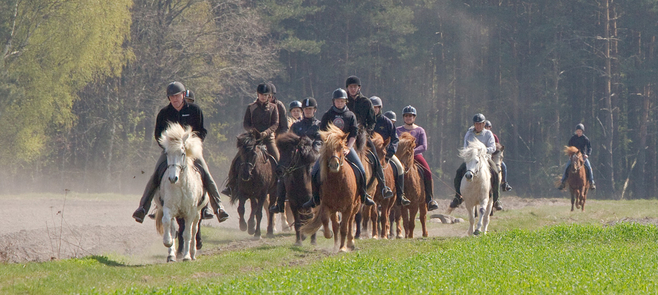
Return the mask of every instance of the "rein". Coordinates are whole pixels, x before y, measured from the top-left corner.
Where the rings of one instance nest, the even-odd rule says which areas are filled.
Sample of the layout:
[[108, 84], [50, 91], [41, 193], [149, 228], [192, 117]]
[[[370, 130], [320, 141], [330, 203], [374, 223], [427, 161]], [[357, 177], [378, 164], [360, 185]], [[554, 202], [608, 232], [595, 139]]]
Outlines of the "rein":
[[293, 172], [302, 168], [304, 168], [304, 165], [297, 165], [301, 157], [299, 152], [299, 148], [296, 148], [293, 154], [292, 160], [290, 164], [286, 169], [282, 171], [282, 175], [285, 176], [292, 174]]

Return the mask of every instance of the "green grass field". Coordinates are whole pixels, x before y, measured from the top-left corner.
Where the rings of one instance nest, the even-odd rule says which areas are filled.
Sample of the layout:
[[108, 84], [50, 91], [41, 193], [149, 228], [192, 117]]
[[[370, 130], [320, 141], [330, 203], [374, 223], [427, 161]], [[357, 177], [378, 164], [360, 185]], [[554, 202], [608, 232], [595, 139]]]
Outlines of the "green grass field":
[[[658, 200], [644, 201], [608, 201], [590, 202], [589, 211], [571, 213], [563, 206], [528, 207], [499, 213], [493, 221], [490, 234], [476, 238], [434, 237], [409, 240], [357, 240], [358, 251], [336, 255], [332, 250], [332, 240], [319, 239], [319, 246], [293, 247], [294, 237], [286, 234], [244, 250], [224, 251], [202, 256], [195, 262], [133, 266], [124, 257], [100, 256], [43, 263], [9, 264], [0, 265], [0, 294], [119, 293], [187, 294], [228, 293], [234, 294], [291, 293], [349, 294], [364, 293], [386, 294], [485, 293], [509, 294], [532, 293], [654, 294], [658, 292], [658, 230], [655, 225], [624, 222], [611, 226], [607, 225], [623, 219], [640, 220], [656, 220]], [[222, 231], [215, 229], [207, 231], [211, 241]], [[467, 224], [433, 226], [456, 226], [465, 231]]]

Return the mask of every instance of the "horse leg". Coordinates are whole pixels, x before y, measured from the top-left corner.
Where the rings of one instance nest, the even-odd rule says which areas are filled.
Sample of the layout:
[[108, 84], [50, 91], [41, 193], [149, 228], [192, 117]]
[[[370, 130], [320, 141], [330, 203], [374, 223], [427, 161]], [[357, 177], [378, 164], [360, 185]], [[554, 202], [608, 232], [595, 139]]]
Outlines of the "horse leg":
[[[330, 219], [332, 222], [332, 227], [334, 239], [334, 251], [336, 251], [340, 248], [338, 248], [339, 242], [339, 232], [340, 222], [338, 218], [338, 216], [336, 212], [332, 212], [330, 215]], [[325, 236], [326, 238], [326, 233]]]
[[583, 189], [581, 195], [582, 196], [581, 199], [582, 200], [581, 205], [581, 211], [584, 212], [585, 203], [587, 195], [588, 190], [587, 186], [590, 184], [586, 183], [586, 187], [584, 188]]
[[371, 217], [370, 218], [370, 222], [372, 225], [372, 238], [378, 239], [379, 238], [378, 225], [379, 213], [377, 209], [377, 206], [370, 206], [370, 213]]
[[[362, 221], [361, 219], [362, 230], [364, 233], [364, 237], [368, 237], [367, 232], [368, 234], [368, 227], [371, 216], [371, 213], [370, 208], [366, 207], [367, 206], [362, 206], [362, 210], [360, 210], [362, 213]], [[374, 206], [369, 206], [372, 207], [376, 207]]]
[[254, 198], [250, 198], [251, 208], [251, 210], [249, 218], [247, 222], [247, 231], [249, 235], [254, 235], [255, 233], [255, 217], [256, 209], [258, 206], [257, 202]]
[[[483, 223], [482, 232], [485, 234], [487, 234], [488, 230], [488, 226], [490, 222], [491, 218], [490, 219], [490, 214], [485, 214], [485, 217]], [[491, 199], [489, 199], [486, 209], [486, 213], [489, 213], [493, 211], [493, 200]]]
[[571, 210], [573, 213], [574, 209], [575, 197], [574, 193], [572, 189], [570, 189], [571, 195]]
[[[333, 226], [333, 220], [329, 213], [325, 210], [320, 210], [322, 214], [320, 217], [323, 224], [323, 228], [324, 236], [327, 240], [328, 239], [332, 238], [334, 231], [330, 230], [329, 227], [329, 221], [331, 218], [332, 224], [332, 228]], [[337, 216], [336, 219], [337, 221]]]
[[475, 206], [473, 206], [469, 204], [465, 204], [469, 217], [469, 223], [470, 223], [468, 231], [468, 235], [471, 236], [474, 234], [474, 230], [475, 218], [474, 214]]
[[422, 236], [424, 237], [428, 237], [428, 233], [427, 226], [426, 221], [427, 223], [427, 215], [428, 209], [426, 204], [423, 204], [419, 209], [419, 215], [421, 226], [422, 232]]
[[[176, 262], [176, 258], [177, 258], [176, 254], [176, 250], [175, 243], [172, 241], [171, 245], [167, 247], [168, 251], [167, 262]], [[166, 232], [169, 231], [170, 235], [176, 232], [175, 223], [171, 222], [170, 222], [169, 226], [163, 227], [165, 230], [165, 234], [162, 235], [164, 240], [164, 235], [166, 235]]]
[[170, 247], [172, 246], [174, 242], [172, 236], [172, 232], [171, 228], [172, 222], [172, 217], [169, 208], [164, 207], [166, 208], [163, 208], [163, 212], [162, 223], [164, 231], [163, 236], [163, 243], [165, 247]]
[[195, 215], [197, 216], [191, 224], [190, 226], [191, 230], [191, 234], [190, 247], [189, 251], [191, 260], [196, 260], [197, 242], [196, 237], [199, 232], [198, 229], [199, 229], [200, 221], [200, 212], [199, 212]]
[[410, 229], [409, 220], [409, 212], [410, 208], [409, 207], [413, 205], [411, 205], [401, 208], [401, 215], [405, 232], [404, 237], [407, 238], [409, 237], [409, 227]]
[[302, 222], [301, 219], [300, 213], [298, 211], [294, 212], [293, 211], [294, 216], [294, 220], [295, 220], [293, 224], [295, 230], [296, 236], [296, 241], [294, 245], [297, 246], [302, 246], [303, 236], [300, 230]]
[[389, 233], [390, 229], [390, 223], [389, 225], [390, 220], [389, 217], [391, 209], [390, 206], [382, 206], [382, 212], [380, 213], [379, 222], [381, 225], [380, 237], [383, 239], [388, 239], [387, 234]]
[[346, 248], [346, 244], [347, 236], [348, 232], [352, 230], [353, 226], [354, 218], [355, 218], [351, 211], [353, 210], [346, 210], [342, 212], [341, 213], [342, 219], [340, 223], [340, 243], [339, 252], [346, 252], [349, 250]]
[[[353, 218], [355, 219], [356, 230], [355, 237], [356, 239], [360, 239], [361, 229], [361, 224], [363, 217], [361, 210], [356, 214], [357, 215]], [[344, 216], [342, 216], [343, 218], [344, 220]]]
[[[275, 226], [274, 225], [275, 217], [275, 213], [269, 211], [269, 209], [267, 210], [268, 216], [268, 223], [266, 237], [269, 238], [274, 238], [274, 230]], [[285, 228], [289, 228], [289, 227], [285, 218], [282, 218], [282, 226], [282, 230]], [[258, 221], [259, 229], [260, 227], [260, 221]], [[284, 214], [281, 214], [282, 217], [285, 215], [285, 211]]]
[[241, 231], [246, 231], [247, 229], [247, 224], [246, 224], [244, 216], [245, 212], [245, 200], [240, 198], [237, 210], [239, 215], [239, 227]]
[[191, 260], [190, 251], [190, 245], [192, 237], [192, 230], [193, 218], [186, 218], [184, 228], [178, 230], [182, 230], [184, 242], [183, 247], [183, 261], [187, 261]]
[[408, 216], [409, 224], [409, 230], [407, 238], [414, 238], [415, 222], [415, 217], [419, 210], [419, 205], [417, 204], [412, 204], [407, 207], [412, 207], [410, 208], [409, 209], [409, 218]]
[[[252, 214], [253, 214], [255, 218], [254, 231], [254, 236], [259, 239], [261, 236], [261, 228], [260, 230], [263, 213], [263, 208], [264, 202], [262, 201], [257, 201], [256, 208], [255, 206], [255, 210], [256, 211], [252, 210]], [[270, 218], [268, 222], [273, 222], [274, 218]]]
[[[351, 226], [348, 226], [347, 230], [347, 246], [346, 244], [347, 249], [352, 250], [356, 249], [355, 248], [354, 238]], [[353, 223], [354, 217], [358, 209], [355, 208], [351, 213], [350, 216], [350, 220], [351, 220], [348, 224], [348, 225]], [[374, 224], [373, 227], [375, 227]], [[371, 206], [374, 207], [376, 206]]]
[[197, 228], [196, 239], [196, 250], [200, 250], [202, 247], [201, 227], [201, 220], [199, 220]]
[[[475, 235], [479, 235], [481, 232], [482, 227], [484, 218], [486, 216], [484, 216], [487, 211], [481, 202], [480, 206], [475, 206], [474, 209], [477, 210], [478, 214], [478, 219], [476, 227], [473, 233]], [[486, 205], [486, 200], [485, 203]]]
[[289, 200], [288, 202], [285, 202], [285, 206], [284, 215], [285, 215], [287, 219], [286, 220], [288, 226], [286, 230], [283, 231], [290, 231], [294, 225], [295, 219], [296, 221], [295, 216], [292, 209], [290, 205], [290, 204]]

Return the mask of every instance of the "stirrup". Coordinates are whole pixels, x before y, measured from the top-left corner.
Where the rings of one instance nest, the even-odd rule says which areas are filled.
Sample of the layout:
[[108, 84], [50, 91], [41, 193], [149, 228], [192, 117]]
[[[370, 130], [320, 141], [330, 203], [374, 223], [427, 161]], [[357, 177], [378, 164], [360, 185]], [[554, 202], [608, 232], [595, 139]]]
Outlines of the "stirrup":
[[566, 186], [566, 182], [561, 182], [560, 186], [556, 189], [560, 190], [563, 190]]
[[427, 203], [428, 211], [432, 211], [437, 209], [439, 208], [438, 203], [434, 200], [433, 199], [431, 200]]
[[404, 194], [400, 195], [400, 204], [403, 206], [409, 206], [407, 205], [411, 204], [411, 201], [410, 200], [406, 198]]
[[382, 189], [382, 195], [383, 199], [388, 199], [394, 196], [392, 189], [387, 186], [384, 186]]
[[273, 213], [284, 213], [284, 208], [279, 207], [279, 205], [277, 204], [273, 205], [269, 208], [269, 210], [272, 214]]
[[454, 197], [449, 206], [449, 208], [455, 208], [459, 207], [459, 206], [463, 201], [464, 200], [458, 197]]

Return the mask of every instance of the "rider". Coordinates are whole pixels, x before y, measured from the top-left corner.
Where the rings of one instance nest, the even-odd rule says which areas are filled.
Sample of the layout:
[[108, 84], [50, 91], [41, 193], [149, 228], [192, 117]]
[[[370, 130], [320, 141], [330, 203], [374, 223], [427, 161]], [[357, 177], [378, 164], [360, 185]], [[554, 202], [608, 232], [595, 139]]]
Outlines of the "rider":
[[[491, 131], [484, 129], [486, 119], [484, 115], [478, 112], [473, 118], [474, 126], [470, 127], [466, 133], [464, 139], [464, 148], [468, 147], [469, 142], [477, 139], [485, 145], [489, 155], [493, 154], [496, 150], [495, 139]], [[458, 169], [454, 181], [454, 185], [456, 192], [455, 196], [449, 206], [449, 212], [450, 212], [459, 206], [463, 201], [460, 190], [461, 182], [463, 177], [466, 172], [466, 163], [462, 163]], [[497, 166], [489, 156], [488, 161], [491, 172], [492, 187], [494, 204], [498, 203], [499, 193], [499, 179], [498, 174], [499, 172]]]
[[[584, 157], [584, 164], [586, 168], [587, 176], [590, 183], [590, 189], [595, 190], [596, 188], [595, 183], [593, 177], [592, 169], [588, 158], [592, 150], [589, 138], [584, 134], [584, 128], [585, 128], [583, 124], [577, 124], [576, 128], [575, 133], [568, 142], [568, 146], [573, 146], [579, 149], [579, 150]], [[565, 188], [567, 176], [568, 176], [568, 168], [571, 162], [570, 158], [566, 166], [567, 168], [561, 180], [561, 183], [558, 189], [561, 190]]]
[[[276, 104], [271, 102], [271, 98], [272, 94], [270, 85], [266, 84], [259, 84], [257, 87], [257, 100], [250, 104], [248, 106], [244, 116], [243, 125], [244, 129], [248, 132], [254, 132], [259, 134], [259, 138], [262, 139], [262, 143], [266, 146], [268, 152], [277, 162], [279, 158], [279, 153], [274, 141], [276, 129], [280, 127], [278, 123], [279, 116]], [[235, 168], [238, 157], [236, 156], [231, 164], [228, 176], [226, 187], [221, 193], [225, 195], [230, 196], [235, 187], [236, 175]]]
[[376, 122], [374, 110], [371, 101], [360, 92], [361, 87], [361, 83], [359, 78], [355, 76], [351, 76], [346, 79], [346, 85], [348, 96], [347, 106], [356, 116], [359, 126], [364, 128], [367, 132], [367, 143], [369, 146], [371, 151], [367, 155], [374, 169], [374, 173], [378, 181], [383, 185], [382, 194], [385, 200], [393, 196], [392, 190], [386, 185], [383, 169], [376, 153], [376, 149], [369, 136], [373, 132]]
[[194, 103], [195, 101], [195, 96], [191, 89], [190, 91], [189, 89], [185, 91], [185, 99], [187, 102], [188, 103]]
[[[201, 110], [197, 105], [187, 103], [184, 98], [185, 94], [185, 88], [181, 82], [173, 82], [168, 85], [166, 91], [170, 104], [161, 109], [157, 116], [154, 136], [157, 142], [166, 128], [169, 122], [176, 123], [186, 126], [191, 126], [193, 131], [198, 135], [201, 140], [205, 138], [207, 131], [203, 125], [203, 115]], [[163, 150], [158, 160], [155, 169], [145, 189], [138, 209], [134, 212], [132, 216], [137, 222], [142, 223], [146, 214], [149, 210], [155, 193], [160, 184], [164, 174], [167, 169], [167, 157]], [[228, 219], [228, 215], [222, 206], [220, 197], [217, 191], [217, 187], [209, 171], [206, 163], [203, 158], [197, 158], [194, 163], [201, 175], [204, 188], [210, 197], [210, 202], [217, 216], [218, 221], [222, 222]], [[204, 215], [208, 215], [211, 213], [205, 212]]]
[[[290, 130], [299, 136], [306, 136], [313, 141], [312, 146], [315, 151], [319, 151], [322, 141], [319, 130], [320, 121], [314, 117], [317, 110], [317, 102], [314, 98], [310, 97], [300, 102], [300, 108], [303, 104], [303, 110], [304, 118], [294, 123], [290, 128]], [[280, 213], [284, 212], [285, 204], [284, 206], [286, 194], [285, 187], [282, 182], [280, 182], [277, 193], [277, 200], [275, 204], [269, 208], [270, 212], [276, 213]]]
[[395, 124], [397, 119], [396, 118], [396, 113], [392, 111], [388, 111], [384, 113], [383, 116], [388, 118], [393, 122], [391, 123]]
[[410, 105], [409, 105], [403, 109], [404, 125], [396, 128], [398, 136], [405, 132], [409, 133], [416, 138], [416, 146], [414, 150], [414, 160], [423, 167], [424, 188], [426, 195], [426, 201], [429, 212], [438, 208], [438, 203], [433, 198], [433, 182], [430, 168], [422, 154], [427, 148], [427, 140], [425, 132], [423, 128], [415, 124], [417, 113], [416, 108]]
[[290, 117], [293, 118], [293, 122], [296, 122], [304, 118], [303, 117], [302, 103], [296, 99], [289, 104], [289, 107]]
[[404, 169], [401, 163], [395, 154], [397, 150], [399, 140], [394, 123], [388, 118], [382, 115], [381, 110], [383, 104], [381, 98], [373, 95], [370, 99], [374, 108], [376, 120], [374, 131], [381, 135], [384, 141], [389, 138], [390, 141], [387, 147], [386, 152], [385, 160], [388, 164], [390, 160], [393, 164], [394, 170], [397, 176], [395, 182], [398, 201], [405, 206], [411, 203], [404, 195]]
[[[326, 130], [330, 122], [347, 134], [347, 149], [343, 151], [348, 161], [352, 163], [356, 166], [355, 172], [360, 194], [362, 198], [362, 203], [367, 206], [375, 204], [367, 192], [367, 181], [365, 178], [365, 170], [360, 160], [353, 147], [356, 140], [356, 136], [358, 131], [356, 115], [346, 106], [347, 94], [343, 89], [338, 88], [333, 93], [333, 105], [323, 116], [320, 125], [320, 130]], [[313, 167], [312, 172], [312, 179], [313, 197], [301, 207], [306, 208], [313, 208], [320, 203], [320, 192], [319, 190], [320, 182], [318, 174], [320, 167], [320, 161], [317, 161]]]

